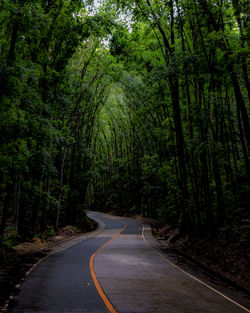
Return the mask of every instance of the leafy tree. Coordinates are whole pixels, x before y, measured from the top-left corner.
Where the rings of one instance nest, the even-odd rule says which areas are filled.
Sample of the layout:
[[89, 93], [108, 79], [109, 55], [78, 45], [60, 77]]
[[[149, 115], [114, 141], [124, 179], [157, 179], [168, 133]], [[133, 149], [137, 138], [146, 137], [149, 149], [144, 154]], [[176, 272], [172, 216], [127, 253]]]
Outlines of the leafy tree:
[[2, 245], [8, 218], [17, 226], [17, 238], [24, 240], [53, 226], [56, 230], [62, 224], [72, 224], [88, 229], [88, 222], [85, 212], [86, 207], [126, 214], [141, 214], [161, 219], [167, 219], [179, 226], [183, 232], [199, 232], [217, 229], [238, 229], [249, 222], [249, 179], [250, 175], [249, 156], [249, 79], [247, 73], [248, 44], [247, 39], [248, 26], [245, 1], [182, 0], [165, 2], [157, 0], [104, 1], [96, 7], [90, 2], [61, 0], [51, 1], [39, 1], [5, 0], [0, 3], [0, 161], [0, 210], [1, 214], [0, 241]]

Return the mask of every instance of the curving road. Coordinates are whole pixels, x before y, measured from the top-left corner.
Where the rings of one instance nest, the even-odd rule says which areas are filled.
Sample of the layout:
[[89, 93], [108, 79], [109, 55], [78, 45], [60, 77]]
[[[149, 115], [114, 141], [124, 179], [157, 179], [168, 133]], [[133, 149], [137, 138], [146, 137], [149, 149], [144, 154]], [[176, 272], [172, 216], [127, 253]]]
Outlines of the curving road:
[[205, 278], [200, 279], [192, 274], [186, 269], [180, 268], [162, 253], [158, 244], [151, 234], [149, 227], [145, 227], [140, 223], [131, 219], [115, 217], [91, 212], [88, 216], [99, 222], [100, 229], [90, 235], [86, 239], [75, 245], [52, 255], [39, 264], [29, 275], [21, 286], [8, 311], [14, 313], [107, 313], [166, 313], [231, 313], [250, 312], [250, 302], [248, 298], [240, 293], [212, 282], [207, 282]]

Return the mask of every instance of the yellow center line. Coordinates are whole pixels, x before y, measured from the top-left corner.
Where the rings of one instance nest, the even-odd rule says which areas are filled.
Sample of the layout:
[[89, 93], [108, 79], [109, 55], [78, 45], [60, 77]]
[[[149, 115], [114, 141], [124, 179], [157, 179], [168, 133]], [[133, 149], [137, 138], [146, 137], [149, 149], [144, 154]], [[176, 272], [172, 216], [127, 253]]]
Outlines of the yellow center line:
[[99, 282], [95, 273], [94, 266], [94, 259], [97, 254], [107, 245], [113, 240], [115, 239], [126, 229], [127, 225], [127, 224], [121, 221], [118, 221], [124, 224], [123, 228], [110, 239], [105, 243], [97, 250], [93, 253], [90, 259], [90, 265], [89, 263], [91, 275], [96, 288], [98, 292], [105, 304], [110, 313], [117, 313], [117, 312], [112, 305], [106, 296]]

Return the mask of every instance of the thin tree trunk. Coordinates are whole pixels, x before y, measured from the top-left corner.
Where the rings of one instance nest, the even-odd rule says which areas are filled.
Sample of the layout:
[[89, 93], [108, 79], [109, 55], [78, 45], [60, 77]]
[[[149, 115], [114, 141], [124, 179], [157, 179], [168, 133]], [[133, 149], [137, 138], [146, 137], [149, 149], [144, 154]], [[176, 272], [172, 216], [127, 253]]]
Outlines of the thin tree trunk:
[[247, 144], [247, 146], [248, 156], [250, 153], [250, 129], [248, 115], [244, 101], [236, 75], [232, 70], [232, 66], [229, 66], [229, 70], [231, 70], [231, 77], [234, 89], [235, 97], [238, 109], [241, 113], [241, 118], [243, 123], [243, 127]]
[[6, 226], [7, 219], [10, 205], [10, 201], [11, 197], [12, 187], [13, 187], [11, 183], [8, 183], [7, 186], [6, 190], [6, 194], [2, 211], [2, 217], [0, 227], [0, 247], [2, 246], [3, 242], [4, 234]]
[[61, 206], [62, 188], [63, 184], [64, 168], [66, 156], [68, 148], [66, 145], [64, 148], [64, 150], [61, 165], [60, 171], [59, 186], [58, 203], [58, 205], [56, 219], [55, 228], [57, 232], [58, 230], [59, 223], [60, 211]]

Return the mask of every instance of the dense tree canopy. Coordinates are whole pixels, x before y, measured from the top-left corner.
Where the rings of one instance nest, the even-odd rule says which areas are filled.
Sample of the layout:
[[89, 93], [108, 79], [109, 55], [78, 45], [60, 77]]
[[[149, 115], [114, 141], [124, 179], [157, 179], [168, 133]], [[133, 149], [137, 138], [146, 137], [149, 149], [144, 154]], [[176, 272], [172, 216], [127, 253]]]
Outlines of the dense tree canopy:
[[0, 212], [1, 216], [0, 241], [2, 245], [8, 220], [16, 226], [16, 237], [22, 240], [30, 238], [52, 226], [57, 229], [59, 225], [72, 224], [87, 230], [88, 224], [85, 212], [87, 208], [115, 212], [119, 214], [141, 214], [159, 219], [165, 219], [181, 227], [183, 232], [200, 232], [221, 229], [244, 233], [249, 230], [249, 186], [250, 170], [249, 161], [250, 145], [249, 106], [250, 90], [247, 59], [249, 51], [247, 39], [249, 25], [246, 0], [171, 0], [167, 1], [151, 0], [120, 1], [108, 0], [98, 4], [89, 2], [64, 0], [14, 0], [0, 0], [0, 187]]

